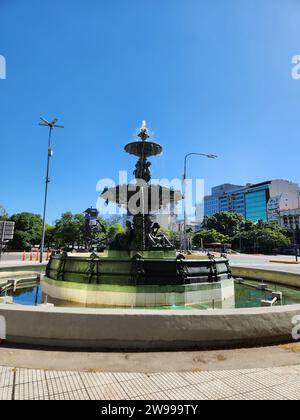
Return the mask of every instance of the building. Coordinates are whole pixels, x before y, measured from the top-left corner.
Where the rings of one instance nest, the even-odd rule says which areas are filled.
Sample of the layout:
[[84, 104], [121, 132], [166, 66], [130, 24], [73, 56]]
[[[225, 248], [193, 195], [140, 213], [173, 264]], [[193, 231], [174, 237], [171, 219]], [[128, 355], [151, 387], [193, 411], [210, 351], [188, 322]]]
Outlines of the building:
[[298, 208], [299, 209], [290, 210], [286, 210], [280, 211], [280, 223], [281, 225], [289, 230], [295, 231], [299, 231], [300, 225], [299, 223], [300, 219], [300, 209]]
[[[179, 241], [181, 248], [185, 248], [184, 239], [184, 220], [177, 220], [176, 224], [175, 229], [174, 229], [177, 233], [179, 237]], [[199, 231], [202, 227], [203, 226], [196, 221], [186, 220], [186, 230], [189, 231], [189, 230], [194, 232]], [[189, 248], [190, 250], [191, 243], [189, 244]]]
[[[186, 223], [186, 229], [188, 230], [197, 231], [201, 229], [201, 223], [200, 225], [197, 221], [187, 220]], [[184, 233], [184, 220], [178, 220], [176, 223], [175, 231], [179, 233]]]
[[240, 214], [246, 218], [255, 222], [259, 220], [266, 221], [274, 221], [282, 225], [281, 216], [281, 212], [291, 210], [299, 209], [299, 186], [295, 183], [284, 180], [271, 180], [256, 184], [248, 184], [244, 186], [229, 184], [225, 184], [212, 188], [211, 195], [204, 197], [204, 216], [210, 216], [218, 212], [232, 212]]
[[243, 189], [244, 187], [239, 185], [229, 184], [223, 184], [212, 188], [211, 195], [205, 196], [204, 201], [204, 216], [210, 216], [222, 211], [233, 211], [233, 205], [235, 209], [237, 207], [234, 204], [234, 192], [238, 192], [238, 191]]
[[163, 206], [159, 211], [151, 215], [152, 222], [157, 222], [161, 227], [162, 228], [168, 230], [173, 230], [175, 231], [177, 227], [176, 224], [177, 224], [177, 220], [176, 207], [174, 203], [171, 203], [171, 204]]

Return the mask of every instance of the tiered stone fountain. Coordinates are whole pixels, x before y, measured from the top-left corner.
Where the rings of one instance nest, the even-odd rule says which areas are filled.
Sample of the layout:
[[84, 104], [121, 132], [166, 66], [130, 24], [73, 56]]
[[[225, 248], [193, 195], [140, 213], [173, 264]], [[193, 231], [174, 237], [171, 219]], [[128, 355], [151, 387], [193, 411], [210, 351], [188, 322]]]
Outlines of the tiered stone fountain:
[[132, 222], [127, 222], [126, 233], [117, 235], [109, 245], [109, 249], [102, 253], [81, 254], [65, 253], [52, 256], [48, 264], [43, 282], [43, 291], [50, 298], [90, 306], [127, 307], [172, 307], [209, 302], [231, 301], [234, 297], [234, 286], [228, 261], [225, 257], [192, 258], [176, 252], [175, 248], [165, 236], [159, 233], [159, 225], [151, 221], [151, 215], [166, 205], [175, 204], [182, 199], [181, 192], [150, 183], [151, 177], [149, 157], [159, 155], [162, 151], [162, 146], [149, 140], [149, 132], [144, 122], [138, 134], [139, 139], [126, 145], [125, 151], [138, 157], [134, 172], [135, 184], [119, 185], [111, 189], [106, 188], [101, 195], [104, 200], [114, 202], [125, 207], [132, 218]]

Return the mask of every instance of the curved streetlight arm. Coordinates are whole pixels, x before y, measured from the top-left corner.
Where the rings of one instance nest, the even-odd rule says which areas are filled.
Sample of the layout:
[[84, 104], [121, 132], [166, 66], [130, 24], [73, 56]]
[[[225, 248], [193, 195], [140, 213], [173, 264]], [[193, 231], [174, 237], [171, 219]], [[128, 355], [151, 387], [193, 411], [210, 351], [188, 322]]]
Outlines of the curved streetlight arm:
[[187, 158], [192, 155], [206, 157], [212, 159], [214, 159], [218, 157], [217, 155], [213, 154], [207, 154], [195, 152], [191, 152], [191, 153], [186, 154], [184, 160], [184, 172], [183, 176], [184, 192], [183, 196], [184, 202], [184, 249], [186, 252], [188, 247], [187, 245], [187, 241], [186, 222], [187, 221], [186, 214], [186, 185], [187, 165]]
[[186, 178], [187, 166], [187, 159], [188, 157], [193, 155], [206, 157], [212, 159], [214, 159], [218, 157], [218, 155], [212, 154], [207, 154], [195, 152], [191, 152], [191, 153], [186, 154], [184, 160], [184, 171], [183, 178], [184, 182]]

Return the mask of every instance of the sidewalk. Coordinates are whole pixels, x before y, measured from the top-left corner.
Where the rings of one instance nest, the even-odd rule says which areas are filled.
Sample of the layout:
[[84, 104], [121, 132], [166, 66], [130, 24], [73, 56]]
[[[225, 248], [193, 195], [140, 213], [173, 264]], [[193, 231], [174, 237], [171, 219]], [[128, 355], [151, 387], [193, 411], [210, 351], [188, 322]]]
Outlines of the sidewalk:
[[300, 400], [300, 365], [275, 368], [240, 370], [232, 370], [201, 372], [137, 373], [72, 372], [68, 371], [53, 371], [21, 369], [17, 368], [0, 367], [0, 400], [104, 400], [108, 399], [115, 400], [233, 400]]

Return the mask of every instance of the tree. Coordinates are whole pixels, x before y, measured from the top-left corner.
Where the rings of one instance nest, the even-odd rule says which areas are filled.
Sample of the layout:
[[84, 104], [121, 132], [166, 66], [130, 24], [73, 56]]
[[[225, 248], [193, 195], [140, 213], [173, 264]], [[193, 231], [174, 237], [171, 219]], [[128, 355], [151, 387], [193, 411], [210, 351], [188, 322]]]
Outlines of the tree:
[[45, 247], [48, 249], [57, 247], [56, 246], [56, 230], [55, 226], [53, 226], [46, 224], [45, 229]]
[[122, 225], [120, 223], [116, 223], [109, 226], [107, 233], [107, 237], [108, 241], [112, 240], [117, 234], [124, 233], [124, 229]]
[[58, 247], [75, 248], [75, 244], [79, 247], [82, 246], [84, 239], [84, 216], [81, 214], [75, 214], [75, 215], [70, 212], [66, 212], [62, 214], [60, 219], [56, 220], [55, 225], [55, 241]]
[[261, 251], [266, 252], [270, 252], [274, 249], [278, 247], [285, 246], [289, 246], [291, 242], [289, 238], [283, 234], [280, 230], [268, 227], [264, 227], [260, 229], [256, 229], [255, 234], [255, 244], [257, 248]]
[[193, 245], [199, 248], [201, 247], [202, 243], [205, 244], [217, 242], [221, 243], [225, 243], [229, 241], [229, 239], [228, 235], [224, 235], [216, 230], [214, 229], [210, 229], [208, 230], [202, 230], [195, 233], [192, 240], [193, 241]]
[[0, 207], [0, 221], [3, 221], [8, 220], [9, 217], [5, 209], [1, 204]]
[[181, 247], [180, 238], [180, 233], [171, 229], [166, 229], [161, 227], [159, 230], [159, 234], [162, 234], [166, 236], [174, 246], [178, 249]]
[[244, 216], [236, 213], [224, 212], [214, 214], [216, 215], [205, 218], [205, 227], [209, 230], [213, 229], [222, 234], [230, 237], [234, 237], [239, 231], [245, 222]]
[[40, 244], [42, 228], [42, 221], [41, 216], [33, 213], [23, 212], [11, 216], [10, 220], [15, 222], [15, 231], [13, 240], [9, 244], [9, 248], [15, 250], [30, 250], [31, 247]]
[[244, 226], [238, 234], [234, 238], [233, 243], [233, 247], [240, 250], [248, 252], [264, 252], [268, 253], [273, 251], [272, 250], [281, 246], [289, 246], [291, 243], [287, 230], [272, 222], [265, 222], [261, 221], [251, 225], [251, 229], [249, 226]]
[[231, 241], [233, 249], [237, 249], [241, 251], [250, 252], [270, 252], [275, 248], [282, 246], [289, 246], [291, 242], [288, 231], [274, 222], [269, 222], [260, 220], [256, 223], [250, 220], [244, 219], [244, 217], [236, 213], [222, 212], [206, 218], [203, 225], [207, 228], [206, 234], [194, 237], [197, 245], [203, 236], [203, 242], [224, 242], [224, 240], [218, 238], [218, 233], [227, 236], [227, 241]]

